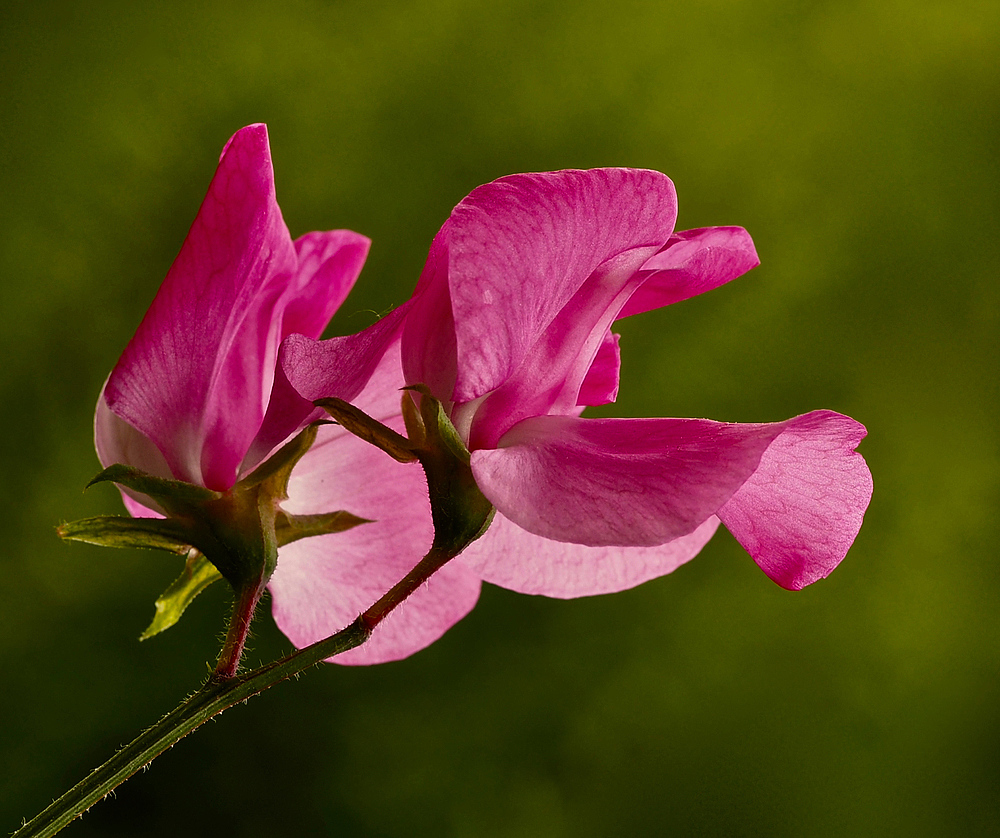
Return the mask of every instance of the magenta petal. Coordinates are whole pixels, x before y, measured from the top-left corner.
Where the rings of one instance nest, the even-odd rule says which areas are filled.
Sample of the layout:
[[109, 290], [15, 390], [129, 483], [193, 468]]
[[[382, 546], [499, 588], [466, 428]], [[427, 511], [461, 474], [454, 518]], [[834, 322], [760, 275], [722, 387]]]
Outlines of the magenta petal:
[[662, 544], [693, 532], [721, 507], [753, 472], [769, 443], [781, 432], [782, 425], [739, 425], [692, 419], [585, 419], [562, 416], [544, 416], [522, 421], [501, 439], [499, 448], [472, 451], [472, 470], [482, 491], [501, 513], [522, 528], [546, 538], [594, 546], [624, 545], [647, 546]]
[[257, 125], [240, 130], [230, 141], [194, 224], [147, 314], [109, 379], [106, 392], [109, 407], [157, 444], [176, 478], [225, 490], [235, 482], [237, 468], [263, 417], [280, 335], [280, 319], [271, 315], [296, 265], [296, 254], [275, 200], [270, 156], [265, 126]]
[[[676, 214], [676, 195], [667, 176], [646, 170], [604, 169], [509, 176], [476, 189], [454, 209], [447, 231], [448, 278], [459, 362], [454, 401], [469, 402], [508, 381], [570, 301], [601, 266], [613, 261], [615, 270], [605, 270], [605, 281], [623, 283], [670, 238]], [[405, 345], [404, 353], [421, 350]]]
[[642, 267], [643, 274], [649, 272], [647, 278], [625, 305], [619, 316], [624, 317], [663, 307], [709, 291], [742, 275], [760, 263], [753, 242], [746, 230], [738, 227], [714, 227], [683, 231], [672, 236], [663, 249], [648, 260]]
[[311, 232], [294, 241], [298, 262], [296, 275], [288, 290], [288, 303], [283, 315], [282, 336], [299, 333], [317, 339], [352, 288], [362, 269], [370, 247], [370, 239], [350, 230], [335, 230], [326, 232]]
[[608, 332], [595, 358], [588, 371], [579, 391], [576, 403], [581, 406], [596, 406], [614, 402], [617, 397], [619, 385], [620, 357], [619, 335]]
[[441, 401], [450, 405], [454, 392], [457, 370], [455, 327], [448, 287], [448, 238], [451, 225], [450, 219], [443, 226], [432, 242], [429, 254], [411, 301], [411, 310], [405, 324], [402, 337], [404, 375], [409, 384], [425, 384]]
[[357, 334], [316, 341], [301, 335], [291, 335], [282, 344], [267, 413], [241, 467], [244, 472], [262, 460], [271, 450], [304, 424], [328, 416], [325, 412], [312, 406], [315, 399], [337, 397], [351, 402], [367, 386], [388, 353], [394, 358], [394, 375], [392, 389], [398, 410], [398, 389], [404, 386], [398, 353], [399, 335], [410, 302], [392, 311], [367, 329]]
[[[292, 335], [282, 344], [280, 365], [287, 379], [301, 397], [311, 402], [317, 399], [336, 397], [351, 402], [365, 388], [374, 372], [390, 348], [397, 343], [409, 303], [397, 308], [368, 328], [357, 334], [316, 341], [300, 335]], [[400, 369], [399, 386], [404, 386]]]
[[797, 590], [828, 575], [842, 560], [859, 531], [873, 489], [872, 478], [864, 458], [854, 450], [867, 433], [863, 426], [849, 417], [829, 411], [816, 411], [782, 423], [785, 428], [766, 450], [756, 471], [719, 511], [720, 519], [769, 577], [784, 588]]
[[[523, 419], [545, 415], [578, 415], [581, 390], [595, 384], [594, 378], [587, 384], [588, 377], [604, 374], [601, 396], [607, 397], [617, 384], [617, 353], [609, 358], [607, 343], [610, 326], [641, 280], [640, 274], [619, 264], [628, 258], [610, 259], [595, 270], [546, 330], [513, 376], [480, 401], [457, 406], [451, 413], [457, 427], [462, 433], [467, 423], [470, 448], [493, 448], [507, 431]], [[470, 422], [466, 418], [474, 412]]]
[[555, 541], [527, 532], [498, 513], [486, 534], [467, 548], [458, 560], [472, 569], [486, 581], [521, 593], [567, 598], [617, 592], [669, 573], [696, 556], [714, 533], [720, 523], [716, 517], [710, 517], [693, 532], [664, 544], [650, 547], [588, 546]]
[[[289, 485], [289, 500], [282, 506], [290, 512], [303, 514], [342, 509], [376, 521], [340, 533], [306, 539], [281, 547], [276, 571], [270, 581], [275, 621], [296, 646], [305, 646], [344, 628], [412, 569], [431, 545], [432, 531], [426, 485], [419, 464], [398, 464], [381, 451], [333, 426], [320, 427], [318, 441], [296, 467]], [[389, 616], [364, 646], [331, 659], [338, 663], [369, 664], [402, 658], [432, 643], [474, 606], [480, 588], [479, 577], [460, 565], [451, 564], [442, 569]], [[371, 408], [379, 399], [362, 394], [362, 400]], [[402, 426], [398, 412], [395, 418], [384, 417], [397, 429]]]

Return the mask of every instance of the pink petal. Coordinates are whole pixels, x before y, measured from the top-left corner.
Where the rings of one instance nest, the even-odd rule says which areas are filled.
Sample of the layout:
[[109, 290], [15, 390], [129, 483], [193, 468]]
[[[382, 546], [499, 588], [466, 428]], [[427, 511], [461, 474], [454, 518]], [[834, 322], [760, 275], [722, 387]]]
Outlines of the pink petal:
[[783, 425], [741, 425], [691, 419], [582, 419], [564, 416], [541, 416], [521, 422], [501, 440], [500, 448], [472, 451], [472, 468], [481, 490], [502, 514], [522, 528], [546, 538], [594, 546], [654, 546], [692, 533], [722, 506], [752, 474], [769, 443], [781, 432]]
[[[103, 388], [96, 407], [94, 427], [95, 447], [102, 466], [107, 467], [115, 463], [126, 463], [155, 476], [166, 478], [172, 477], [169, 467], [160, 451], [147, 437], [113, 413], [107, 405]], [[124, 503], [129, 513], [136, 517], [162, 517], [162, 510], [151, 497], [119, 487]]]
[[[477, 188], [454, 209], [447, 229], [448, 280], [457, 341], [458, 369], [454, 400], [465, 403], [496, 389], [516, 372], [577, 293], [602, 265], [613, 262], [615, 269], [605, 268], [603, 282], [624, 284], [669, 238], [676, 215], [676, 198], [672, 183], [664, 174], [644, 170], [606, 169], [514, 175]], [[404, 345], [404, 354], [421, 349]]]
[[400, 388], [404, 386], [398, 351], [400, 332], [410, 305], [408, 301], [362, 332], [352, 335], [316, 341], [301, 335], [292, 335], [283, 342], [267, 414], [242, 466], [244, 472], [256, 465], [275, 447], [283, 442], [290, 433], [310, 422], [328, 416], [325, 412], [313, 406], [313, 400], [336, 397], [353, 402], [369, 383], [388, 355], [392, 357], [392, 386], [383, 391], [395, 399], [395, 411], [399, 410]]
[[693, 532], [662, 545], [649, 547], [591, 546], [554, 541], [528, 532], [498, 513], [486, 534], [467, 548], [458, 560], [472, 569], [486, 581], [521, 593], [567, 598], [617, 592], [669, 573], [695, 556], [713, 535], [719, 523], [717, 517], [711, 516]]
[[596, 357], [587, 372], [577, 398], [577, 404], [581, 406], [595, 406], [614, 402], [617, 398], [619, 383], [620, 357], [619, 335], [607, 332]]
[[[255, 124], [236, 133], [227, 144], [207, 195], [180, 252], [143, 321], [112, 374], [107, 387], [107, 402], [113, 411], [148, 437], [162, 452], [174, 477], [224, 491], [236, 481], [239, 467], [259, 429], [267, 407], [280, 340], [295, 330], [317, 338], [356, 280], [370, 245], [366, 238], [346, 230], [306, 234], [293, 245], [276, 202], [266, 128]], [[284, 437], [297, 429], [284, 427]]]
[[647, 278], [625, 305], [619, 316], [624, 317], [666, 306], [713, 289], [742, 275], [760, 263], [751, 238], [743, 227], [714, 227], [683, 231], [672, 236], [663, 249], [648, 260], [641, 268]]
[[448, 240], [452, 222], [448, 219], [433, 240], [428, 257], [410, 302], [411, 308], [403, 330], [402, 341], [404, 349], [402, 357], [405, 377], [409, 384], [425, 384], [446, 406], [450, 406], [457, 374], [457, 365], [455, 327], [448, 287]]
[[[276, 623], [298, 648], [343, 629], [411, 570], [430, 546], [432, 531], [426, 485], [419, 464], [398, 464], [379, 450], [333, 426], [321, 427], [318, 441], [297, 466], [289, 483], [289, 500], [282, 506], [290, 512], [303, 514], [343, 509], [376, 521], [341, 533], [306, 539], [281, 547], [277, 568], [269, 584]], [[444, 567], [390, 615], [363, 646], [330, 659], [337, 663], [370, 664], [403, 658], [432, 643], [474, 606], [480, 587], [479, 579], [466, 567], [452, 563]], [[361, 401], [376, 408], [381, 397], [363, 396]], [[401, 430], [398, 408], [390, 424]]]
[[600, 366], [599, 356], [611, 324], [640, 281], [639, 274], [632, 272], [624, 282], [614, 266], [615, 260], [610, 260], [593, 273], [547, 329], [514, 375], [486, 397], [454, 408], [451, 417], [461, 434], [468, 425], [469, 448], [494, 448], [502, 436], [523, 419], [550, 414], [579, 416], [580, 393], [596, 362]]
[[297, 272], [288, 290], [288, 303], [283, 315], [282, 337], [298, 333], [314, 339], [319, 337], [352, 288], [364, 265], [370, 246], [369, 238], [348, 230], [336, 230], [327, 232], [311, 232], [294, 241], [298, 264]]
[[854, 450], [867, 433], [863, 426], [849, 417], [829, 411], [816, 411], [785, 422], [783, 431], [766, 450], [756, 471], [718, 512], [720, 519], [768, 575], [782, 587], [797, 590], [827, 575], [841, 562], [859, 531], [873, 488], [871, 475], [863, 457]]
[[[390, 348], [397, 342], [409, 304], [405, 304], [395, 309], [368, 328], [356, 334], [317, 341], [298, 335], [292, 335], [283, 343], [280, 363], [285, 376], [302, 398], [312, 401], [323, 397], [337, 397], [351, 402], [365, 388], [374, 372]], [[404, 386], [400, 369], [397, 376], [400, 387]]]
[[[494, 448], [503, 434], [523, 419], [550, 414], [578, 415], [581, 390], [597, 363], [598, 373], [609, 363], [617, 364], [617, 358], [599, 357], [606, 343], [609, 329], [624, 304], [641, 281], [641, 275], [628, 267], [628, 257], [621, 257], [607, 261], [594, 271], [545, 331], [515, 373], [499, 387], [482, 399], [455, 407], [452, 412], [453, 421], [462, 434], [468, 426], [469, 448]], [[605, 397], [616, 382], [606, 380], [603, 384]], [[617, 376], [617, 367], [612, 370], [604, 369], [605, 374]]]
[[296, 255], [276, 202], [266, 128], [258, 124], [239, 131], [229, 142], [204, 202], [182, 248], [145, 317], [111, 375], [106, 392], [111, 409], [150, 438], [163, 453], [175, 477], [221, 490], [235, 482], [236, 470], [262, 419], [281, 330], [270, 314], [284, 288], [285, 280], [274, 282], [274, 277], [290, 277], [296, 268]]

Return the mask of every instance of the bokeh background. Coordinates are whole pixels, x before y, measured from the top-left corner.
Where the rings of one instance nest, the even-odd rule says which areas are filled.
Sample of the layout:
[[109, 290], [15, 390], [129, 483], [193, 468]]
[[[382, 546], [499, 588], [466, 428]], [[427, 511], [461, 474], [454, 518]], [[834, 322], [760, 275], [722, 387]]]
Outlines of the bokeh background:
[[[0, 559], [0, 828], [13, 829], [196, 687], [214, 659], [228, 603], [221, 585], [199, 598], [176, 628], [142, 645], [136, 639], [179, 566], [167, 556], [60, 544], [52, 528], [60, 521], [121, 510], [113, 488], [81, 489], [99, 468], [91, 443], [92, 407], [103, 380], [140, 320], [192, 222], [227, 137], [250, 121], [269, 123], [279, 199], [292, 234], [346, 226], [373, 237], [371, 259], [331, 333], [355, 332], [409, 295], [437, 226], [471, 188], [507, 173], [616, 164], [661, 169], [676, 181], [682, 227], [741, 224], [754, 234], [763, 266], [721, 290], [623, 324], [623, 380], [616, 414], [770, 421], [824, 407], [863, 421], [876, 494], [855, 547], [832, 577], [797, 595], [773, 586], [725, 531], [679, 572], [620, 595], [562, 602], [485, 589], [478, 608], [434, 646], [403, 662], [366, 669], [326, 666], [230, 711], [178, 745], [67, 830], [66, 835], [380, 836], [855, 835], [995, 835], [1000, 819], [998, 460], [1000, 5], [988, 0], [762, 0], [567, 2], [215, 2], [5, 2], [0, 14], [0, 487], [4, 545]], [[248, 661], [266, 661], [289, 649], [267, 614], [259, 620]]]

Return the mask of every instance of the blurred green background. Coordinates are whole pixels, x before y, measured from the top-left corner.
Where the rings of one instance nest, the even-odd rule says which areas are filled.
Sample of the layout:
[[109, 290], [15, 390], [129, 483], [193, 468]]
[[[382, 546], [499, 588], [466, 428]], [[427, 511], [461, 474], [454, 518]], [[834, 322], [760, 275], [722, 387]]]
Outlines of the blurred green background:
[[[562, 602], [486, 588], [477, 609], [434, 646], [403, 662], [365, 669], [326, 666], [232, 710], [178, 745], [67, 831], [67, 835], [379, 836], [856, 835], [948, 836], [996, 833], [1000, 819], [1000, 780], [997, 366], [1000, 187], [1000, 5], [988, 0], [621, 2], [433, 2], [5, 2], [0, 15], [0, 354], [3, 547], [0, 595], [0, 829], [13, 829], [196, 687], [216, 654], [228, 600], [222, 588], [206, 593], [172, 631], [139, 645], [154, 600], [179, 570], [168, 557], [59, 544], [52, 527], [60, 521], [121, 510], [113, 488], [81, 489], [99, 468], [91, 443], [92, 409], [102, 382], [145, 311], [194, 217], [227, 137], [248, 122], [268, 122], [280, 204], [292, 233], [347, 226], [373, 237], [372, 257], [333, 331], [354, 332], [409, 295], [437, 227], [470, 189], [509, 172], [612, 165], [658, 168], [676, 181], [681, 228], [738, 223], [752, 232], [764, 264], [732, 286], [624, 324], [622, 394], [613, 414], [770, 421], [825, 407], [862, 420], [876, 493], [856, 545], [832, 577], [796, 595], [773, 586], [725, 531], [679, 572], [620, 595]], [[249, 662], [271, 660], [289, 647], [266, 614], [259, 620]]]

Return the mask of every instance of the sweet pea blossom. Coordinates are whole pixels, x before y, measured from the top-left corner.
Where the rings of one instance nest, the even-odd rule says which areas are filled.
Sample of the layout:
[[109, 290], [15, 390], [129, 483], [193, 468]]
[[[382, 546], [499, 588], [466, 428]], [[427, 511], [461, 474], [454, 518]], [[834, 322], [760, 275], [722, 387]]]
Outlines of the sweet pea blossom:
[[[184, 243], [146, 315], [111, 374], [98, 401], [95, 422], [95, 444], [103, 466], [120, 463], [153, 475], [225, 492], [321, 412], [306, 404], [275, 371], [281, 341], [293, 332], [317, 339], [352, 287], [365, 261], [370, 240], [349, 230], [310, 233], [292, 241], [276, 202], [266, 126], [253, 124], [236, 133], [226, 145], [206, 197]], [[316, 613], [345, 625], [418, 562], [432, 536], [422, 475], [397, 464], [338, 426], [320, 426], [317, 440], [294, 468], [282, 509], [293, 516], [344, 510], [370, 521], [348, 530], [299, 540], [281, 547], [277, 569], [270, 579], [276, 622], [300, 645], [330, 633], [316, 626]], [[397, 389], [403, 385], [399, 359], [400, 316], [388, 316], [363, 333], [329, 341], [345, 354], [333, 390], [391, 424], [400, 424]], [[474, 604], [479, 586], [462, 577], [457, 594], [447, 572], [413, 595], [415, 622], [403, 615], [385, 635], [406, 652], [427, 645]], [[157, 517], [164, 511], [151, 497], [123, 488], [124, 503], [135, 517]]]
[[831, 573], [858, 533], [871, 493], [870, 471], [855, 449], [866, 432], [857, 421], [829, 411], [818, 411], [774, 424], [728, 424], [699, 419], [586, 419], [579, 415], [584, 406], [611, 402], [617, 396], [619, 356], [614, 320], [671, 304], [722, 285], [759, 264], [752, 240], [742, 228], [708, 228], [675, 233], [676, 197], [671, 180], [658, 172], [611, 169], [512, 176], [479, 188], [458, 205], [434, 241], [403, 336], [403, 364], [407, 382], [423, 381], [450, 404], [451, 418], [469, 446], [477, 484], [500, 513], [489, 534], [470, 548], [463, 559], [487, 580], [524, 592], [572, 596], [620, 590], [672, 570], [699, 551], [721, 520], [767, 574], [781, 586], [797, 590]]
[[[727, 283], [759, 264], [752, 240], [743, 228], [721, 227], [674, 232], [677, 196], [669, 178], [651, 170], [604, 169], [509, 176], [476, 189], [456, 207], [437, 235], [407, 312], [402, 339], [402, 365], [408, 385], [424, 384], [443, 404], [471, 455], [471, 468], [479, 488], [498, 511], [488, 531], [447, 567], [513, 590], [558, 598], [620, 591], [670, 572], [696, 556], [722, 522], [770, 578], [787, 589], [799, 589], [829, 574], [841, 561], [858, 532], [872, 491], [870, 471], [855, 449], [867, 432], [856, 420], [830, 411], [816, 411], [774, 424], [732, 424], [699, 419], [599, 419], [580, 416], [586, 406], [610, 403], [617, 397], [620, 356], [614, 321], [684, 300]], [[294, 385], [311, 399], [323, 391], [322, 372], [285, 369]], [[322, 359], [324, 344], [293, 338], [296, 358]]]

